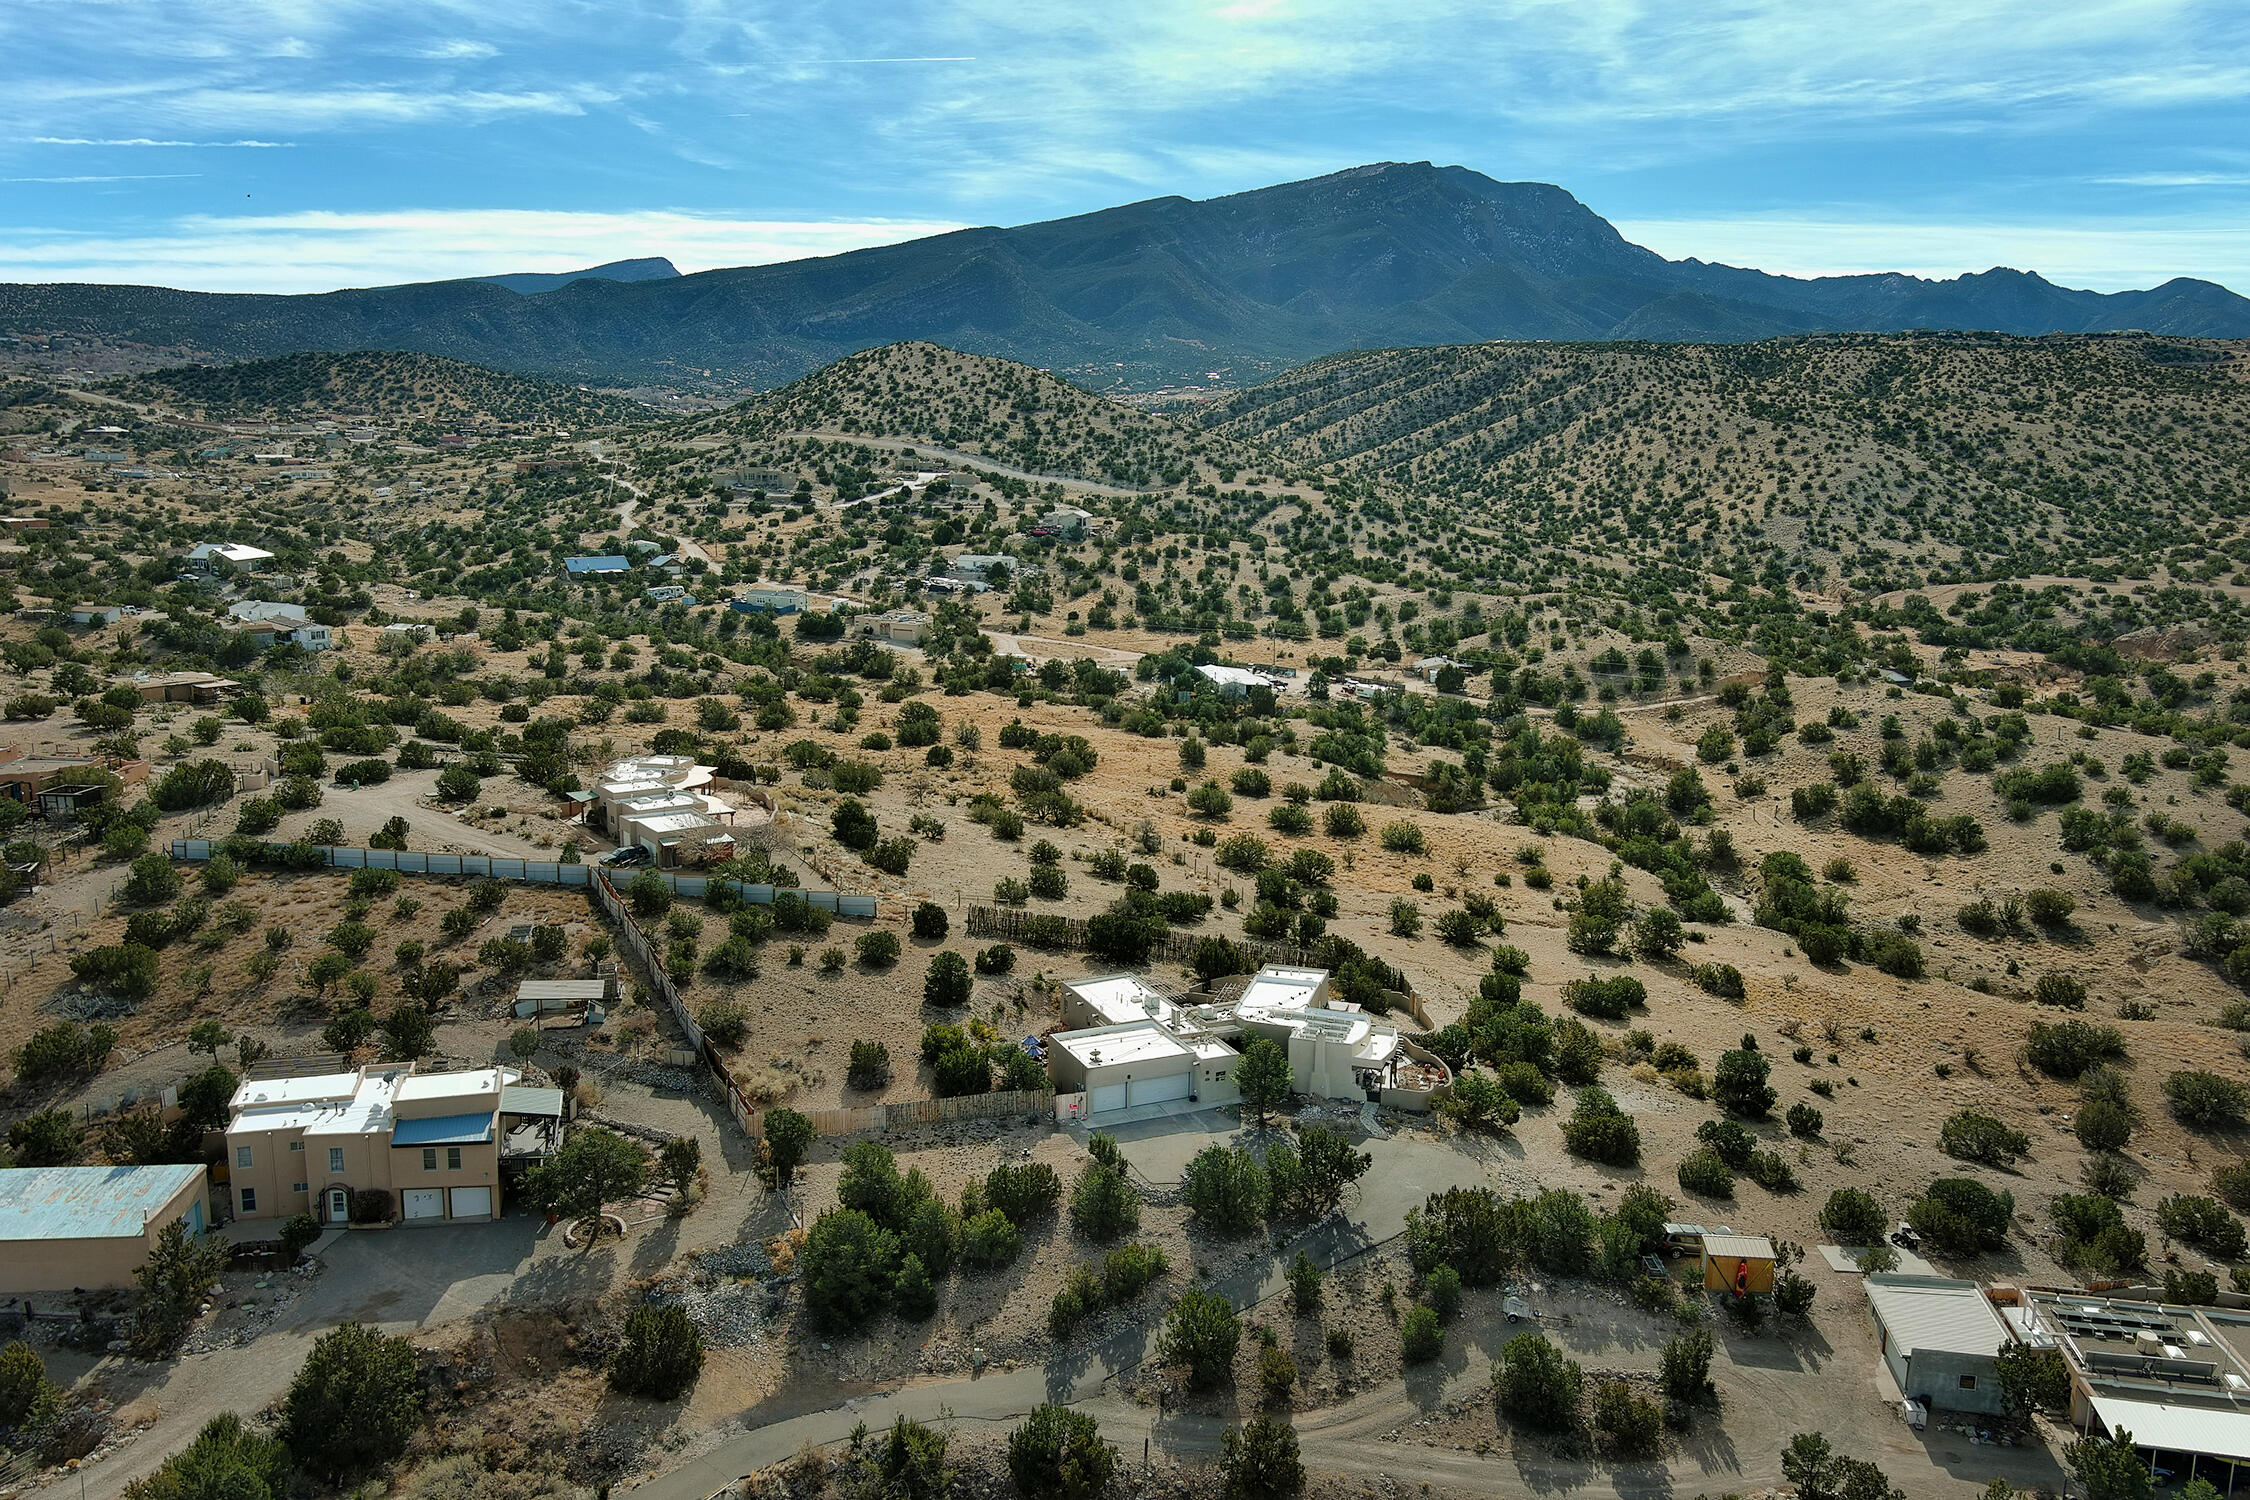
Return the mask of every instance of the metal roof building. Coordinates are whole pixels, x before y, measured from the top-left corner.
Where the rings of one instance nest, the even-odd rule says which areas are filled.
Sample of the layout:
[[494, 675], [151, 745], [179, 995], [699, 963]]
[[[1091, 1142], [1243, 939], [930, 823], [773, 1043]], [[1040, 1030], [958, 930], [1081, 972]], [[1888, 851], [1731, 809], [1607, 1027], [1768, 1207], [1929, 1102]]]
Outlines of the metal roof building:
[[20, 1168], [0, 1171], [0, 1290], [19, 1293], [126, 1286], [168, 1224], [184, 1219], [191, 1234], [202, 1234], [210, 1225], [205, 1167], [197, 1165]]
[[1863, 1279], [1883, 1358], [1904, 1397], [1935, 1407], [1979, 1413], [2003, 1412], [1996, 1358], [2015, 1339], [2004, 1319], [1976, 1283], [1939, 1277], [1876, 1273]]

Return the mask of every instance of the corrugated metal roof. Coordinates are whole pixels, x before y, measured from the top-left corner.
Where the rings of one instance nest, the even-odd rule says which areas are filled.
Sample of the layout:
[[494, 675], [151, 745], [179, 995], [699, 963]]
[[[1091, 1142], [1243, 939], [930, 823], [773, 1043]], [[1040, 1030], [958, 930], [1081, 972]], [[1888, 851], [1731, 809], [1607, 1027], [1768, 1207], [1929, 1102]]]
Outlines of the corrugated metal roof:
[[1865, 1289], [1876, 1317], [1889, 1332], [1893, 1345], [1910, 1353], [1923, 1350], [1978, 1356], [1994, 1356], [2011, 1340], [2006, 1324], [1976, 1284], [1947, 1278], [1878, 1274], [1865, 1277]]
[[137, 1236], [145, 1232], [149, 1220], [189, 1183], [202, 1178], [206, 1169], [199, 1164], [181, 1165], [26, 1168], [0, 1170], [0, 1241], [91, 1239]]
[[491, 1115], [480, 1113], [400, 1120], [393, 1125], [390, 1144], [395, 1148], [484, 1143], [493, 1139], [493, 1121]]
[[1770, 1241], [1766, 1237], [1710, 1233], [1703, 1236], [1703, 1249], [1706, 1256], [1771, 1260], [1775, 1258], [1775, 1251]]
[[559, 1118], [563, 1110], [563, 1091], [558, 1088], [544, 1088], [520, 1085], [514, 1085], [504, 1089], [500, 1108], [503, 1114], [524, 1115]]
[[2135, 1446], [2212, 1456], [2236, 1462], [2250, 1462], [2250, 1412], [2133, 1401], [2095, 1394], [2092, 1401], [2096, 1413], [2110, 1432], [2129, 1430]]

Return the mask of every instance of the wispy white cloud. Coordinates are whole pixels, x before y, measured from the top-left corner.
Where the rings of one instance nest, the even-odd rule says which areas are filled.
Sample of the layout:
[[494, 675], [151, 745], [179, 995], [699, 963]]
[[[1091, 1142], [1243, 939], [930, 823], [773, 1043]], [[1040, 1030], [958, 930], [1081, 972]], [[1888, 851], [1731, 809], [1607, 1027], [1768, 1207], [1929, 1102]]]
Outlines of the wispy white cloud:
[[214, 291], [305, 292], [524, 271], [563, 271], [625, 258], [665, 256], [684, 272], [828, 255], [940, 233], [961, 227], [949, 222], [873, 220], [757, 220], [668, 212], [625, 213], [434, 209], [359, 213], [309, 212], [236, 217], [188, 216], [158, 234], [100, 235], [54, 230], [0, 231], [0, 281], [135, 283]]
[[201, 173], [142, 173], [138, 174], [90, 174], [0, 177], [0, 183], [31, 184], [87, 184], [138, 181], [174, 180], [201, 177]]
[[412, 55], [433, 60], [482, 60], [498, 56], [499, 48], [488, 42], [466, 39], [454, 39], [414, 49]]
[[175, 139], [158, 139], [143, 137], [105, 138], [39, 136], [32, 138], [32, 144], [62, 146], [121, 148], [276, 149], [292, 147], [296, 143], [253, 139], [206, 141]]

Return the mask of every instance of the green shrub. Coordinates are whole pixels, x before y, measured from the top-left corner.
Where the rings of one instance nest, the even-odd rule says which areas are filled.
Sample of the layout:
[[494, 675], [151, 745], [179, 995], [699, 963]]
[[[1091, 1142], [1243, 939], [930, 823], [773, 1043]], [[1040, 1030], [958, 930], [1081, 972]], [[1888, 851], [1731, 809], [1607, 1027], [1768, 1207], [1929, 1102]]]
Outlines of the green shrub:
[[1205, 1289], [1191, 1287], [1180, 1296], [1167, 1316], [1158, 1345], [1159, 1356], [1167, 1362], [1185, 1365], [1191, 1385], [1208, 1388], [1224, 1381], [1230, 1373], [1240, 1336], [1240, 1324], [1234, 1309], [1224, 1297]]
[[1435, 1359], [1442, 1353], [1444, 1337], [1437, 1312], [1429, 1306], [1416, 1306], [1407, 1313], [1401, 1324], [1402, 1358], [1408, 1365], [1426, 1363]]
[[1966, 1179], [1939, 1179], [1906, 1211], [1906, 1222], [1941, 1253], [1966, 1257], [1997, 1248], [2005, 1243], [2014, 1210], [2012, 1193], [1994, 1191], [1981, 1183]]
[[620, 1346], [611, 1358], [608, 1373], [609, 1384], [621, 1393], [659, 1401], [675, 1400], [693, 1387], [703, 1366], [705, 1353], [701, 1334], [686, 1312], [677, 1306], [640, 1306], [627, 1317]]
[[1569, 1431], [1578, 1425], [1583, 1392], [1583, 1371], [1541, 1334], [1524, 1332], [1508, 1340], [1492, 1370], [1496, 1402], [1503, 1414], [1538, 1429], [1553, 1432]]
[[1011, 1432], [1006, 1449], [1007, 1467], [1017, 1493], [1024, 1500], [1103, 1500], [1120, 1471], [1118, 1451], [1100, 1438], [1097, 1419], [1063, 1405], [1043, 1404], [1035, 1408], [1024, 1423]]

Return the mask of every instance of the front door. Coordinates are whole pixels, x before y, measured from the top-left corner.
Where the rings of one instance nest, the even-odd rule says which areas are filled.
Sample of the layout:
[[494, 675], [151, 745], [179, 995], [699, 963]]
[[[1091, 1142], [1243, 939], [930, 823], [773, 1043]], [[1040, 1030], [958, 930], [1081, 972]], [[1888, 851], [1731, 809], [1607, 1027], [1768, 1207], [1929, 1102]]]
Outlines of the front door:
[[338, 1187], [329, 1190], [327, 1197], [329, 1222], [339, 1225], [348, 1221], [348, 1195], [345, 1189]]

